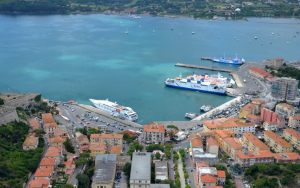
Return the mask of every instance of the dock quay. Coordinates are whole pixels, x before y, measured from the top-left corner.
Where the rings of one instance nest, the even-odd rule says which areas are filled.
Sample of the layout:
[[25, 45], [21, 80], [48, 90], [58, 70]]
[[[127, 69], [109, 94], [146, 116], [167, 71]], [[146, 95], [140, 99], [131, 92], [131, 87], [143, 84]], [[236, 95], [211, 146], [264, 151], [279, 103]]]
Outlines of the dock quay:
[[201, 57], [201, 60], [212, 60], [214, 58], [208, 57]]
[[235, 70], [230, 69], [226, 69], [214, 67], [210, 67], [204, 66], [193, 65], [187, 64], [177, 63], [175, 66], [183, 67], [192, 68], [202, 69], [211, 70], [223, 72], [230, 72], [228, 73], [235, 71]]
[[239, 96], [235, 98], [217, 107], [212, 110], [201, 115], [191, 120], [192, 121], [200, 121], [208, 118], [214, 114], [215, 114], [231, 106], [236, 103], [240, 102], [243, 98], [244, 97]]

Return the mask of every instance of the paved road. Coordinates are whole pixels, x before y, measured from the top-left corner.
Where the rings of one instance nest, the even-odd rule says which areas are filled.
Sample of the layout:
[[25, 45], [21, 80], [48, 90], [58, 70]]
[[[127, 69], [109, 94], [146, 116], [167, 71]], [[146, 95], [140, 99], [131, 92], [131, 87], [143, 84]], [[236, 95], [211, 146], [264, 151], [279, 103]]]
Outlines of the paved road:
[[78, 182], [76, 178], [76, 175], [79, 173], [81, 173], [83, 166], [82, 164], [81, 166], [77, 167], [72, 177], [70, 184], [73, 185], [73, 186], [78, 184]]
[[236, 187], [239, 188], [245, 188], [243, 183], [242, 180], [243, 179], [240, 179], [236, 178], [235, 181]]
[[121, 187], [119, 188], [127, 188], [127, 176], [124, 175], [124, 172], [121, 172], [121, 177], [123, 178], [121, 178], [119, 183], [117, 184]]
[[179, 152], [178, 151], [179, 157], [177, 164], [178, 162], [178, 172], [180, 177], [181, 187], [181, 188], [185, 188], [185, 182], [183, 168], [183, 164], [181, 160], [181, 156]]

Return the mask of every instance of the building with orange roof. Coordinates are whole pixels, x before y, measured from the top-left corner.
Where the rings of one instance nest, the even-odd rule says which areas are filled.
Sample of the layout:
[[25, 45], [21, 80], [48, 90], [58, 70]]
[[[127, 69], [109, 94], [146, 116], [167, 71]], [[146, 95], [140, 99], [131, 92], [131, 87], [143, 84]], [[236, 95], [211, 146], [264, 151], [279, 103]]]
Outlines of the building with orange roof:
[[38, 146], [39, 142], [39, 138], [37, 137], [27, 137], [24, 142], [22, 146], [23, 146], [23, 149], [27, 151], [32, 149], [36, 149]]
[[203, 144], [201, 140], [202, 139], [192, 139], [191, 141], [190, 139], [190, 144], [192, 148], [203, 148]]
[[89, 146], [89, 140], [87, 136], [85, 135], [80, 134], [82, 133], [77, 132], [75, 133], [76, 137], [76, 142], [80, 151], [84, 152], [84, 151], [88, 150]]
[[28, 188], [48, 188], [50, 184], [50, 180], [48, 179], [43, 178], [39, 178], [37, 179], [31, 180], [29, 183]]
[[115, 154], [120, 155], [122, 151], [122, 147], [120, 146], [111, 146], [109, 153], [111, 154]]
[[218, 142], [213, 138], [211, 137], [207, 139], [206, 142], [206, 152], [211, 153], [215, 153], [218, 157], [219, 146]]
[[221, 130], [215, 131], [215, 138], [217, 142], [218, 143], [220, 148], [223, 148], [223, 145], [224, 141], [222, 141], [226, 138], [231, 138], [235, 137], [235, 133], [231, 130], [229, 129], [225, 129], [227, 130]]
[[55, 121], [51, 113], [44, 113], [46, 114], [41, 114], [42, 118], [42, 121], [44, 125], [47, 123], [55, 123]]
[[122, 146], [123, 136], [122, 134], [91, 134], [90, 139], [91, 143], [102, 143], [106, 144], [110, 146]]
[[38, 168], [35, 173], [34, 177], [36, 178], [34, 179], [43, 178], [50, 180], [52, 179], [52, 169], [40, 168]]
[[279, 114], [284, 116], [285, 118], [289, 118], [291, 116], [295, 116], [295, 111], [294, 107], [288, 104], [284, 103], [280, 103], [276, 105], [275, 112]]
[[90, 152], [91, 151], [90, 155], [94, 160], [96, 156], [96, 155], [101, 154], [105, 154], [107, 149], [107, 148], [106, 144], [102, 143], [91, 143], [89, 147]]
[[202, 175], [199, 179], [199, 186], [202, 188], [204, 188], [214, 186], [216, 185], [216, 178], [214, 176], [206, 174], [207, 175]]
[[249, 114], [255, 114], [256, 109], [255, 105], [251, 104], [247, 104], [247, 105], [240, 109], [239, 114], [239, 118], [247, 118], [245, 117]]
[[270, 75], [269, 73], [265, 71], [255, 67], [250, 67], [249, 70], [249, 74], [262, 80], [263, 80], [269, 75]]
[[203, 132], [217, 130], [217, 126], [216, 125], [211, 122], [213, 121], [207, 121], [203, 122]]
[[63, 147], [63, 139], [60, 137], [56, 137], [56, 136], [53, 138], [49, 138], [50, 144], [51, 147], [55, 147], [61, 149], [62, 151]]
[[242, 145], [238, 139], [234, 138], [225, 138], [224, 141], [224, 145], [222, 149], [225, 152], [234, 160], [236, 160], [236, 153], [239, 152], [243, 151], [243, 149]]
[[44, 125], [44, 129], [46, 133], [46, 134], [50, 134], [54, 135], [55, 132], [54, 131], [58, 129], [59, 129], [57, 123], [53, 122], [51, 123], [45, 123]]
[[190, 137], [191, 141], [193, 139], [200, 139], [200, 136], [197, 134], [191, 134]]
[[164, 136], [165, 130], [163, 125], [148, 124], [143, 126], [143, 132], [144, 140], [142, 140], [146, 143], [160, 144], [164, 144]]
[[60, 164], [61, 160], [62, 158], [63, 160], [62, 152], [59, 148], [53, 147], [49, 147], [45, 155], [45, 157], [50, 158], [55, 158], [55, 161], [56, 165]]
[[[225, 171], [218, 170], [214, 167], [199, 167], [198, 170], [198, 177], [199, 185], [202, 184], [204, 186], [220, 186], [224, 184], [226, 180], [226, 176]], [[205, 180], [203, 180], [210, 176], [211, 176], [215, 178], [215, 184], [213, 185], [204, 185], [205, 182], [214, 181], [213, 179]], [[197, 176], [197, 173], [196, 174]]]
[[275, 68], [278, 68], [283, 66], [284, 61], [285, 60], [281, 58], [277, 58], [272, 60], [271, 61], [271, 66]]
[[239, 152], [236, 154], [237, 158], [236, 157], [236, 162], [240, 164], [242, 168], [247, 168], [253, 165], [261, 164], [265, 164], [274, 163], [274, 154], [271, 152], [267, 150], [262, 150], [264, 151], [249, 151], [245, 153], [246, 152]]
[[67, 138], [69, 138], [69, 136], [66, 130], [65, 130], [58, 129], [54, 130], [54, 134], [56, 137], [60, 137], [64, 140], [62, 141], [66, 141]]
[[208, 188], [223, 188], [223, 186], [214, 186], [212, 187], [205, 187]]
[[40, 126], [38, 121], [36, 120], [32, 120], [30, 121], [29, 122], [30, 126], [32, 129], [33, 130], [40, 129]]
[[279, 136], [272, 131], [264, 131], [264, 139], [266, 144], [277, 153], [287, 153], [292, 152], [293, 148], [291, 144], [290, 144], [284, 140]]
[[299, 128], [300, 126], [300, 116], [290, 116], [289, 119], [288, 126], [291, 128]]
[[40, 163], [40, 168], [51, 169], [52, 171], [53, 173], [53, 171], [56, 166], [55, 160], [57, 159], [54, 158], [43, 158]]
[[246, 120], [249, 121], [254, 124], [259, 125], [260, 123], [260, 117], [252, 114], [247, 114], [246, 116]]
[[276, 122], [269, 122], [267, 121], [263, 123], [264, 130], [269, 131], [267, 130], [276, 131], [278, 130], [278, 123]]
[[273, 154], [275, 155], [275, 162], [277, 163], [284, 164], [291, 163], [296, 164], [300, 164], [300, 158], [299, 154], [295, 153], [281, 153], [277, 154]]
[[257, 151], [268, 150], [269, 152], [270, 148], [266, 145], [259, 139], [251, 133], [243, 133], [243, 135], [241, 143], [246, 146], [249, 151]]
[[285, 139], [286, 140], [295, 148], [298, 150], [300, 150], [300, 133], [298, 132], [293, 129], [284, 129], [283, 131], [283, 135]]

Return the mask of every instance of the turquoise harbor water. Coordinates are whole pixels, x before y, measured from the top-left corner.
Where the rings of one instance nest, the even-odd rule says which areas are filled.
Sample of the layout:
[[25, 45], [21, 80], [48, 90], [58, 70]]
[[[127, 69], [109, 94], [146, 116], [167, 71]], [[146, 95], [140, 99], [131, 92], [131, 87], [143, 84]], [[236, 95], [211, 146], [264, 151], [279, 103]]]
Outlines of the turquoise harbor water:
[[[215, 107], [231, 99], [231, 97], [194, 92], [164, 87], [164, 79], [177, 76], [181, 73], [185, 76], [193, 73], [192, 69], [182, 68], [173, 66], [178, 62], [235, 69], [239, 66], [220, 64], [200, 60], [201, 56], [220, 57], [226, 52], [226, 56], [238, 56], [250, 61], [260, 62], [267, 59], [281, 57], [287, 60], [300, 60], [300, 35], [296, 34], [300, 27], [300, 20], [292, 19], [266, 19], [253, 18], [246, 22], [195, 20], [187, 18], [176, 18], [170, 19], [159, 17], [144, 17], [137, 19], [127, 16], [87, 15], [0, 15], [0, 91], [5, 92], [9, 91], [42, 93], [44, 98], [63, 101], [74, 100], [79, 103], [90, 104], [88, 98], [101, 99], [108, 99], [133, 108], [139, 116], [139, 123], [144, 124], [152, 121], [167, 120], [184, 120], [185, 112], [199, 112], [199, 108], [206, 103]], [[205, 70], [194, 70], [196, 74], [213, 73]], [[221, 75], [229, 77], [228, 73]], [[272, 38], [271, 32], [275, 32]], [[126, 30], [130, 34], [125, 34]], [[257, 36], [257, 41], [253, 38]]]

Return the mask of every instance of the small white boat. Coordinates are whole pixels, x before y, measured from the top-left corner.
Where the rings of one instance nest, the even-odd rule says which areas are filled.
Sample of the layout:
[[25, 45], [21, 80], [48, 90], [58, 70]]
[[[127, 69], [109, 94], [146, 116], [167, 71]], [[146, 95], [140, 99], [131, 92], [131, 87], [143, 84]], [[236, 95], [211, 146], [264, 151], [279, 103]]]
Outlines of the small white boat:
[[191, 33], [194, 34], [194, 32]]
[[128, 27], [125, 33], [128, 34]]
[[206, 107], [204, 104], [200, 109], [200, 111], [204, 111], [204, 110]]
[[257, 39], [256, 35], [255, 38], [256, 39]]
[[155, 30], [152, 31], [155, 32]]

